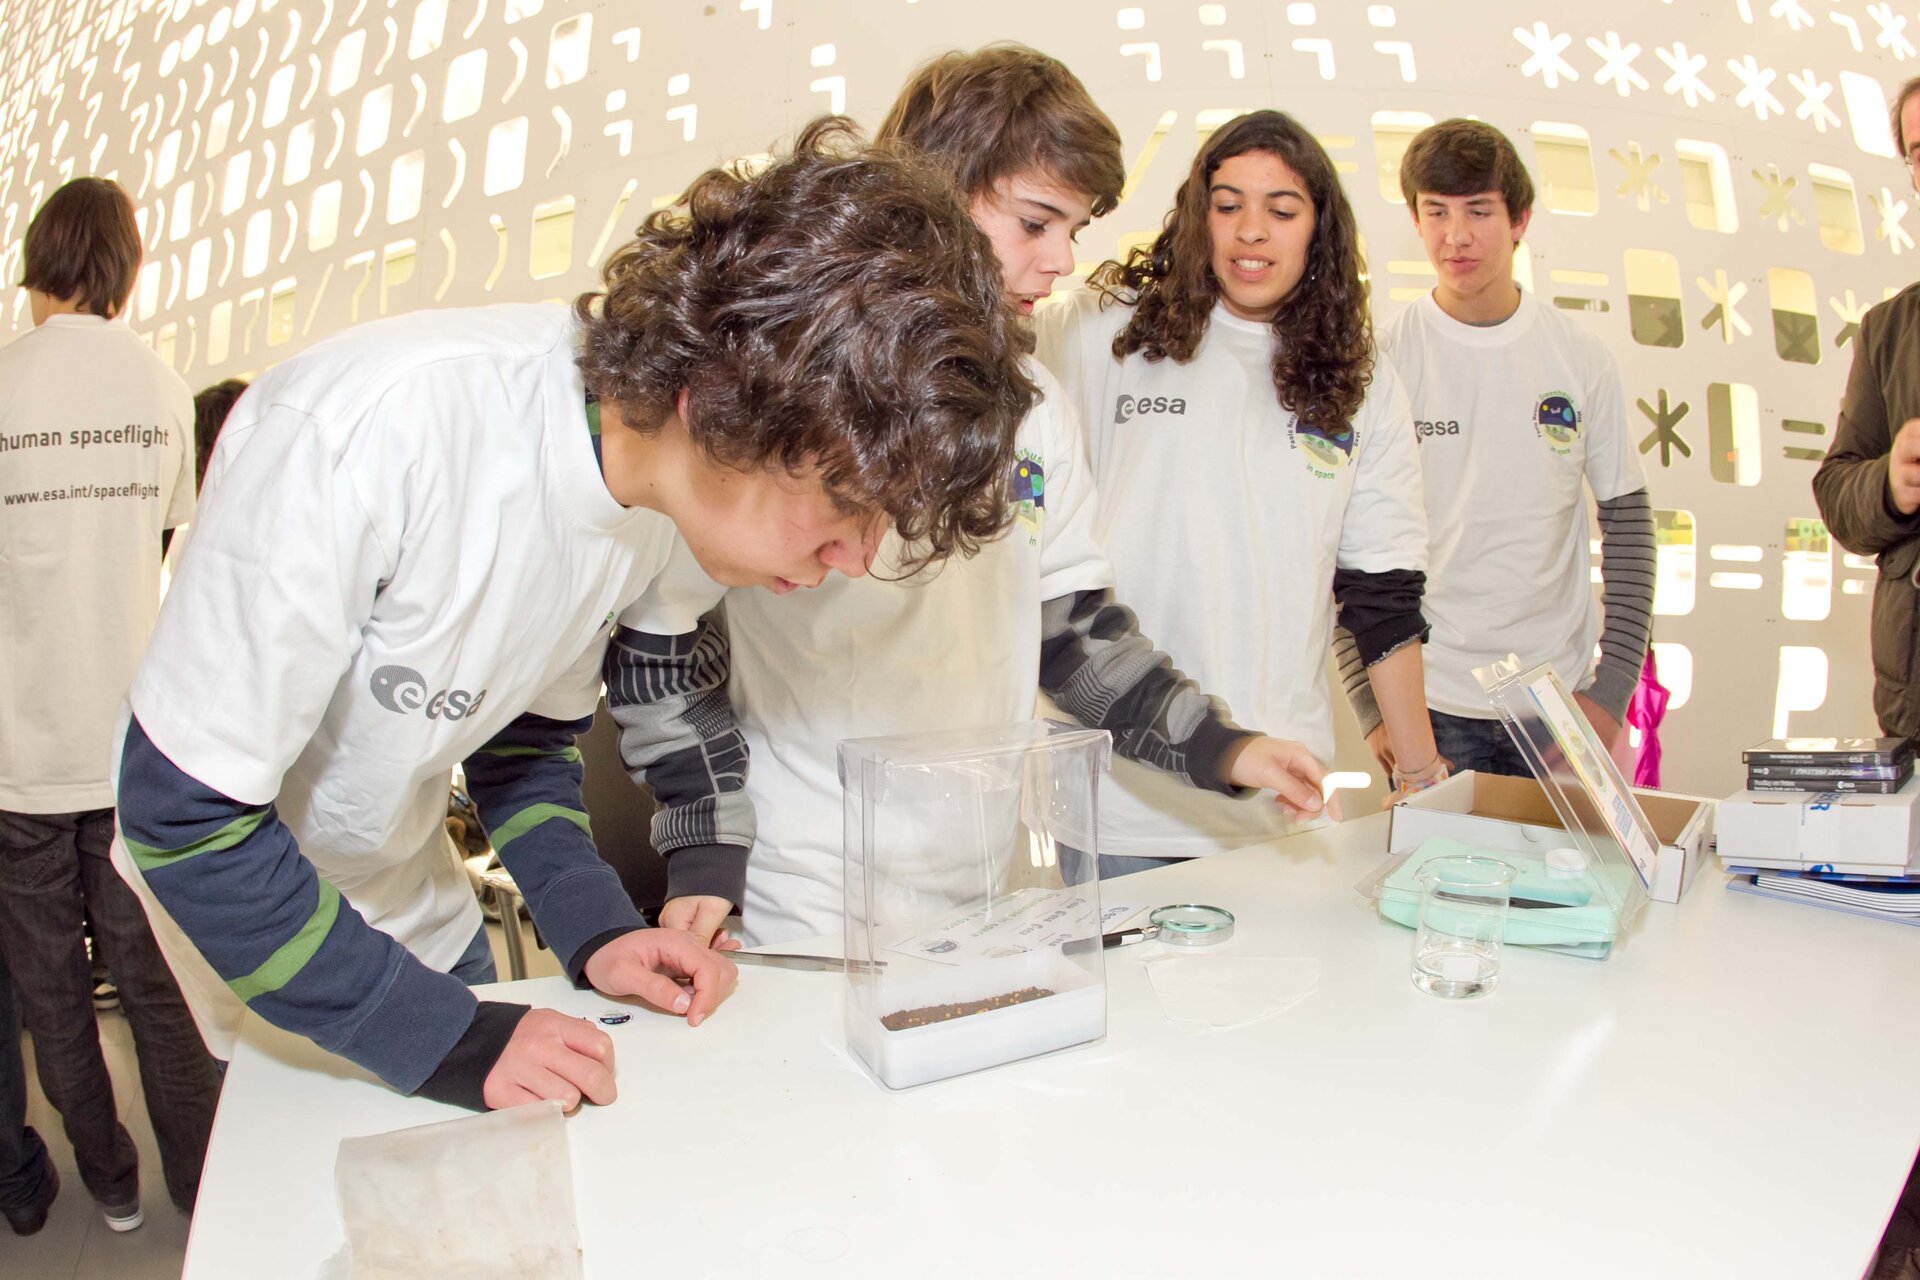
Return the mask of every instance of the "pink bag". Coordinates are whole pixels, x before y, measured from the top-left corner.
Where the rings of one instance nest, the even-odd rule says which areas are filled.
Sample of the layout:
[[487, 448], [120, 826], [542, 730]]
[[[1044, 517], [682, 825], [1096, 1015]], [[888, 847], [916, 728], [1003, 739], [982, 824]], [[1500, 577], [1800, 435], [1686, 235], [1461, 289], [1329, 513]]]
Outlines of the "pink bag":
[[1626, 710], [1623, 729], [1615, 743], [1611, 755], [1623, 774], [1636, 787], [1659, 788], [1661, 749], [1658, 732], [1672, 694], [1659, 682], [1655, 656], [1650, 644], [1643, 664], [1638, 683]]

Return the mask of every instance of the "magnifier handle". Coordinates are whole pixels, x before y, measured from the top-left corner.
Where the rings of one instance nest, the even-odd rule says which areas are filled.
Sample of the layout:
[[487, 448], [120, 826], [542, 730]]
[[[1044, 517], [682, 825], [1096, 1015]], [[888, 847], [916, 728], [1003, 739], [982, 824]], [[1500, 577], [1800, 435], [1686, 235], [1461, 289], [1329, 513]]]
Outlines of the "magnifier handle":
[[1112, 949], [1146, 941], [1160, 932], [1158, 926], [1145, 926], [1104, 934], [1102, 944], [1104, 949]]

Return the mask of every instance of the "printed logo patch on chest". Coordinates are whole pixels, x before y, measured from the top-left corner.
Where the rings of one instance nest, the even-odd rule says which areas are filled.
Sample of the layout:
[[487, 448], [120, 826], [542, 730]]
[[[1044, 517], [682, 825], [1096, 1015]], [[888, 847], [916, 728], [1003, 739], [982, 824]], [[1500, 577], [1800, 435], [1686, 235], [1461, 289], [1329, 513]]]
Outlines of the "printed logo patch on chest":
[[1042, 457], [1032, 451], [1021, 449], [1017, 453], [1013, 469], [1011, 487], [1011, 501], [1016, 523], [1028, 532], [1031, 540], [1036, 542], [1045, 522], [1045, 473]]
[[1334, 479], [1349, 464], [1356, 444], [1356, 432], [1350, 423], [1335, 431], [1326, 431], [1299, 423], [1296, 416], [1288, 425], [1289, 446], [1300, 452], [1310, 473], [1320, 479]]
[[1538, 396], [1534, 414], [1534, 424], [1538, 435], [1556, 453], [1562, 456], [1569, 455], [1578, 439], [1582, 423], [1582, 417], [1572, 397], [1567, 392], [1551, 391]]
[[477, 709], [486, 695], [485, 688], [476, 693], [461, 689], [444, 689], [430, 693], [426, 679], [417, 670], [401, 665], [385, 665], [375, 670], [370, 677], [370, 691], [377, 702], [387, 710], [403, 716], [419, 709], [429, 719], [460, 720]]

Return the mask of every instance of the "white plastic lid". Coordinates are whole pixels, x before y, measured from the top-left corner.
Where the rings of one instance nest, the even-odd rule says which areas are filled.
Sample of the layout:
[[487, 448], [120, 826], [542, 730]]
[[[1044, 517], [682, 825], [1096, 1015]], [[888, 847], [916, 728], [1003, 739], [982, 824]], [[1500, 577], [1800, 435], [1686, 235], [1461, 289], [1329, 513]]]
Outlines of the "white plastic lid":
[[1550, 874], [1557, 878], [1576, 877], [1585, 871], [1587, 864], [1587, 857], [1579, 849], [1569, 846], [1549, 849], [1543, 857]]

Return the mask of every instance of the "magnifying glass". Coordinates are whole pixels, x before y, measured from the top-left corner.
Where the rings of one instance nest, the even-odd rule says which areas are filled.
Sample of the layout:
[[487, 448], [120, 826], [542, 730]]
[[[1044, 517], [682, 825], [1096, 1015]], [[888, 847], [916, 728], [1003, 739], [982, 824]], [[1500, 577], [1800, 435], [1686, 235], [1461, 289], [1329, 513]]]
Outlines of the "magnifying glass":
[[1236, 918], [1226, 909], [1202, 904], [1172, 904], [1157, 908], [1150, 913], [1146, 925], [1103, 935], [1102, 948], [1111, 949], [1154, 939], [1175, 946], [1196, 947], [1216, 945], [1232, 938]]

